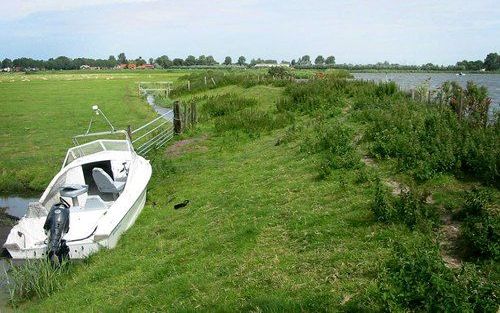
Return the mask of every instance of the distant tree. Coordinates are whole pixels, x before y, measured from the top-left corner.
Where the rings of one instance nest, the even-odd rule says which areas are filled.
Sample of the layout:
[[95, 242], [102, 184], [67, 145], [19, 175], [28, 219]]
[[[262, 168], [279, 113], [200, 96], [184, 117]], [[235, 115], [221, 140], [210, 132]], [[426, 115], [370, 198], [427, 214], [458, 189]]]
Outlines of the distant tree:
[[118, 61], [120, 64], [124, 64], [128, 63], [127, 60], [126, 55], [125, 57], [125, 53], [121, 52], [123, 53], [120, 53], [117, 57]]
[[138, 66], [140, 66], [146, 64], [146, 62], [140, 55], [139, 58], [136, 59], [134, 63]]
[[300, 58], [298, 63], [300, 64], [298, 65], [302, 65], [306, 66], [311, 65], [311, 60], [309, 55], [305, 55]]
[[172, 62], [173, 64], [173, 66], [183, 66], [184, 64], [184, 60], [180, 58], [174, 58]]
[[295, 58], [294, 60], [293, 58], [290, 64], [292, 65], [290, 66], [295, 66], [296, 62]]
[[316, 64], [314, 65], [323, 65], [325, 61], [324, 57], [322, 55], [318, 55], [316, 58], [314, 63]]
[[207, 59], [205, 55], [200, 55], [196, 61], [196, 64], [199, 65], [208, 65], [207, 63]]
[[13, 64], [12, 60], [11, 60], [7, 58], [5, 58], [1, 63], [1, 68], [10, 68], [14, 65]]
[[154, 59], [153, 58], [149, 58], [149, 63], [147, 64], [153, 64], [154, 63]]
[[172, 62], [169, 58], [169, 57], [165, 55], [158, 57], [154, 62], [163, 68], [168, 68], [172, 66]]
[[189, 55], [185, 60], [184, 65], [187, 66], [191, 66], [196, 65], [196, 59], [193, 55]]
[[335, 57], [333, 56], [328, 56], [325, 61], [325, 64], [328, 65], [334, 65], [335, 63]]
[[108, 58], [107, 63], [107, 67], [113, 67], [117, 65], [117, 61], [115, 57], [116, 56], [110, 55]]
[[230, 65], [232, 64], [232, 60], [230, 56], [226, 56], [223, 63], [225, 65]]
[[484, 66], [483, 60], [482, 62], [481, 60], [471, 61], [464, 60], [456, 63], [456, 68], [460, 70], [469, 70], [476, 71], [481, 70]]
[[489, 71], [499, 70], [500, 68], [500, 55], [497, 53], [489, 53], [486, 57], [484, 61], [484, 65], [486, 70]]
[[244, 56], [240, 56], [238, 59], [237, 64], [241, 66], [246, 65], [246, 58]]
[[214, 58], [213, 56], [209, 55], [206, 60], [207, 65], [215, 65], [219, 64]]

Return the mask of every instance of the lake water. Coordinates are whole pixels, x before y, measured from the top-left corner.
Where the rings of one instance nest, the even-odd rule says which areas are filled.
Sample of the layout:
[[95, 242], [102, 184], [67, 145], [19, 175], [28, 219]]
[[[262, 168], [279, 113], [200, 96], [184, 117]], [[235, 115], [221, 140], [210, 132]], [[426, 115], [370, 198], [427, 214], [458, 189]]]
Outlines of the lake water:
[[492, 107], [498, 110], [500, 103], [500, 74], [467, 74], [463, 76], [458, 76], [454, 73], [398, 73], [396, 72], [392, 73], [351, 73], [357, 79], [377, 81], [395, 81], [402, 89], [411, 89], [423, 84], [426, 80], [430, 78], [429, 81], [431, 88], [437, 88], [447, 81], [455, 81], [465, 87], [467, 81], [472, 81], [480, 85], [488, 88], [489, 95], [492, 100]]

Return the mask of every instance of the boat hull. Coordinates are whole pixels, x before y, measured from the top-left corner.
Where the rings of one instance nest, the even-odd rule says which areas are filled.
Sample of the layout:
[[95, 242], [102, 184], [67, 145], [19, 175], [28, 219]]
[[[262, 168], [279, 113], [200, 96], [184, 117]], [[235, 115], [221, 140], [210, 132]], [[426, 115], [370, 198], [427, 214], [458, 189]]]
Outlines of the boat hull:
[[[107, 238], [99, 241], [89, 239], [85, 241], [71, 243], [73, 242], [68, 243], [70, 259], [83, 259], [103, 248], [110, 249], [115, 248], [121, 236], [121, 235], [133, 225], [143, 209], [145, 204], [147, 192], [146, 187], [137, 200], [130, 208], [124, 217]], [[37, 259], [46, 257], [47, 246], [44, 244], [36, 248], [26, 249], [7, 249], [13, 259]]]

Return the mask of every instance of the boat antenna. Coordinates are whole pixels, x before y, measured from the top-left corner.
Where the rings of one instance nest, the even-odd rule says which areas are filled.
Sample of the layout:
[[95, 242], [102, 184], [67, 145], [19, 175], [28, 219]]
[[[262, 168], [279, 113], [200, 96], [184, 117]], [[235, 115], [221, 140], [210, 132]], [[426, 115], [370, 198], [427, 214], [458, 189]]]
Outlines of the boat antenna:
[[[101, 109], [97, 106], [99, 105], [93, 105], [92, 108], [96, 115], [102, 115], [105, 120], [111, 128], [113, 133], [115, 130], [114, 126], [112, 124]], [[88, 128], [87, 132], [87, 134], [90, 129], [90, 127], [92, 122], [92, 118], [91, 121], [89, 125], [89, 130]]]

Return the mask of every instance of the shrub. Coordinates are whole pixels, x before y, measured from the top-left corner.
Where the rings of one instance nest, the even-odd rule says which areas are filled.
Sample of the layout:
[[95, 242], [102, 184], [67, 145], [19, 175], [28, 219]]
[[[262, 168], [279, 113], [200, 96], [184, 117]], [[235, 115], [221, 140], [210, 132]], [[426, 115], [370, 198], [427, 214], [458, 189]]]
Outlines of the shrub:
[[313, 153], [319, 153], [321, 157], [319, 172], [321, 178], [327, 177], [333, 169], [350, 168], [354, 168], [360, 166], [360, 157], [356, 150], [355, 146], [352, 140], [353, 133], [351, 129], [336, 122], [323, 123], [315, 127], [312, 133], [312, 138], [306, 138], [303, 145], [308, 152]]
[[375, 188], [374, 200], [371, 206], [371, 209], [376, 220], [380, 222], [384, 222], [387, 223], [393, 220], [394, 210], [391, 199], [391, 196], [387, 190], [379, 179], [376, 183]]
[[463, 217], [462, 233], [462, 238], [472, 254], [482, 257], [497, 259], [500, 255], [500, 218], [497, 212], [488, 210], [487, 206], [491, 200], [491, 194], [483, 190], [475, 188], [467, 193], [465, 203], [461, 213]]
[[379, 83], [376, 88], [375, 90], [375, 94], [380, 98], [382, 98], [386, 96], [391, 96], [395, 94], [398, 90], [398, 86], [395, 82], [391, 81], [392, 82], [383, 83]]
[[319, 109], [343, 108], [346, 104], [346, 89], [348, 85], [347, 81], [338, 79], [323, 79], [321, 80], [315, 80], [308, 83], [298, 84], [292, 84], [285, 88], [285, 94], [289, 97], [283, 100], [281, 107], [284, 109], [292, 111], [298, 111], [310, 114], [312, 114]]
[[252, 136], [257, 136], [263, 131], [267, 131], [284, 127], [288, 124], [293, 121], [293, 116], [289, 114], [283, 113], [271, 114], [271, 113], [253, 108], [247, 108], [249, 109], [242, 110], [235, 114], [221, 116], [215, 119], [215, 130], [220, 133], [227, 131], [242, 131]]
[[424, 243], [413, 244], [406, 246], [396, 243], [391, 258], [385, 265], [378, 278], [381, 304], [389, 311], [403, 311], [407, 310], [429, 312], [468, 312], [472, 311], [483, 312], [495, 312], [497, 308], [495, 290], [495, 285], [486, 281], [478, 276], [475, 268], [469, 266], [459, 272], [455, 272], [445, 265], [439, 253], [439, 248], [435, 245]]
[[208, 98], [202, 108], [202, 113], [206, 114], [210, 117], [217, 117], [234, 113], [243, 109], [257, 105], [257, 100], [243, 97], [233, 94], [224, 94]]
[[424, 230], [435, 225], [438, 219], [438, 214], [433, 208], [426, 203], [427, 194], [424, 192], [420, 192], [415, 188], [403, 190], [398, 198], [392, 197], [387, 190], [379, 180], [376, 184], [375, 187], [374, 199], [371, 206], [371, 210], [376, 220], [378, 221], [387, 223], [392, 222], [400, 222], [405, 224], [412, 230], [419, 226]]
[[426, 203], [427, 193], [418, 192], [415, 188], [401, 191], [401, 195], [395, 205], [397, 219], [405, 223], [412, 231], [418, 225], [425, 227], [430, 224], [432, 226], [438, 221], [438, 213], [430, 206]]

